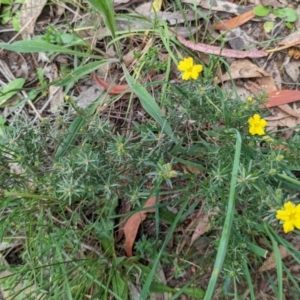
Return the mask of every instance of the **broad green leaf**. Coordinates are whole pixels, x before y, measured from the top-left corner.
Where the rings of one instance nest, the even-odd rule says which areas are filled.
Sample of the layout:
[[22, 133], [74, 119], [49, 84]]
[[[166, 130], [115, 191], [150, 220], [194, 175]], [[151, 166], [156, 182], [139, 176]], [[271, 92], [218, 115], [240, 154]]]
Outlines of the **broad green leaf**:
[[147, 90], [130, 75], [127, 70], [126, 67], [123, 67], [124, 75], [125, 73], [126, 80], [133, 92], [137, 95], [139, 99], [141, 104], [147, 113], [160, 125], [162, 129], [168, 136], [174, 138], [172, 139], [177, 140], [169, 124], [166, 120], [162, 114], [160, 109], [154, 98], [147, 92]]
[[77, 51], [72, 50], [62, 46], [56, 45], [54, 45], [43, 40], [21, 40], [23, 41], [18, 41], [11, 44], [4, 43], [0, 43], [0, 48], [16, 52], [23, 53], [32, 53], [43, 52], [62, 53], [79, 56], [84, 57], [93, 58], [97, 58], [97, 59], [101, 58], [100, 56], [92, 55], [89, 53]]
[[0, 6], [2, 4], [11, 5], [12, 4], [12, 0], [0, 0]]
[[203, 289], [194, 287], [190, 287], [185, 289], [184, 288], [184, 293], [189, 296], [193, 298], [194, 299], [203, 299], [205, 295], [205, 291]]
[[5, 102], [18, 93], [18, 90], [22, 88], [25, 82], [25, 79], [21, 78], [18, 78], [12, 81], [0, 91], [0, 105], [3, 105]]
[[263, 17], [267, 15], [271, 12], [271, 8], [267, 6], [259, 5], [257, 6], [253, 9], [253, 12], [256, 16]]
[[274, 27], [274, 22], [272, 21], [266, 21], [263, 26], [264, 27], [264, 31], [267, 33], [270, 33]]
[[283, 19], [287, 22], [295, 22], [297, 19], [297, 14], [295, 10], [291, 8], [278, 8], [273, 10], [273, 14], [277, 17]]
[[113, 5], [113, 1], [111, 0], [88, 0], [89, 3], [96, 9], [101, 13], [104, 19], [105, 24], [110, 31], [113, 38], [115, 38], [116, 37], [115, 32], [116, 34], [115, 18]]
[[20, 19], [20, 13], [18, 10], [12, 18], [12, 24], [15, 31], [19, 32], [21, 30]]
[[1, 14], [1, 24], [5, 25], [6, 24], [11, 20], [11, 15], [10, 6], [7, 6], [3, 8]]
[[168, 286], [164, 284], [155, 282], [151, 282], [149, 289], [152, 292], [159, 293], [170, 292], [174, 292], [175, 289]]

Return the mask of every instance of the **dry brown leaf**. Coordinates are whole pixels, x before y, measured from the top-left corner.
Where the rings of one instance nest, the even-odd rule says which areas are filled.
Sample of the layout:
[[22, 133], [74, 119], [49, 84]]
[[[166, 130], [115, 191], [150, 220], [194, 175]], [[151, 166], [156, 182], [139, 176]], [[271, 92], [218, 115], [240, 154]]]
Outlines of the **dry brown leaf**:
[[193, 50], [215, 55], [233, 58], [243, 58], [248, 57], [257, 58], [266, 56], [269, 54], [264, 51], [255, 50], [251, 51], [243, 51], [228, 49], [223, 49], [222, 47], [214, 46], [209, 45], [201, 43], [196, 43], [189, 41], [178, 35], [177, 34], [177, 39], [185, 46]]
[[258, 58], [263, 57], [268, 55], [268, 53], [264, 51], [257, 50], [249, 51], [242, 51], [229, 49], [225, 49], [221, 47], [208, 45], [206, 44], [200, 43], [196, 43], [189, 41], [178, 35], [177, 34], [177, 39], [185, 46], [193, 50], [215, 55], [233, 58], [246, 58], [244, 57]]
[[260, 4], [264, 6], [271, 6], [273, 8], [278, 8], [288, 6], [288, 3], [284, 0], [276, 1], [278, 0], [261, 0], [261, 3]]
[[182, 0], [183, 3], [187, 3], [194, 4], [198, 5], [202, 7], [210, 10], [221, 11], [229, 13], [233, 13], [239, 15], [243, 13], [248, 11], [254, 7], [252, 6], [244, 6], [233, 3], [227, 2], [229, 1], [215, 0], [214, 1], [208, 0]]
[[300, 66], [300, 62], [298, 61], [296, 62], [291, 62], [288, 64], [284, 66], [284, 68], [289, 77], [295, 82], [298, 82], [298, 80], [300, 73], [300, 69], [299, 71]]
[[190, 245], [191, 246], [197, 238], [198, 238], [205, 233], [210, 229], [210, 224], [208, 223], [209, 219], [210, 216], [215, 215], [217, 214], [217, 210], [213, 211], [211, 211], [207, 214], [204, 214], [200, 215], [198, 224], [197, 225], [195, 229], [191, 238]]
[[[155, 208], [150, 208], [136, 213], [131, 216], [126, 222], [124, 226], [125, 244], [125, 251], [127, 256], [130, 257], [132, 256], [132, 252], [133, 244], [134, 244], [138, 229], [142, 221], [146, 220], [146, 214], [149, 213], [155, 212]], [[143, 207], [144, 208], [151, 207], [155, 206], [156, 200], [156, 196], [151, 196], [146, 202]]]
[[129, 87], [127, 84], [119, 85], [115, 84], [111, 84], [106, 82], [100, 78], [99, 78], [93, 71], [92, 76], [94, 80], [97, 84], [105, 89], [108, 93], [113, 94], [121, 94], [126, 92], [130, 92]]
[[256, 81], [258, 85], [260, 93], [261, 91], [270, 92], [277, 91], [277, 89], [275, 81], [272, 76], [267, 76], [265, 77], [257, 78]]
[[79, 96], [77, 98], [77, 105], [82, 108], [86, 108], [91, 104], [103, 93], [104, 90], [105, 89], [97, 84], [96, 84], [81, 92]]
[[232, 62], [229, 72], [225, 73], [222, 77], [217, 83], [227, 81], [231, 79], [248, 78], [267, 77], [270, 75], [247, 59], [242, 59], [240, 60], [236, 60]]
[[[269, 109], [272, 115], [265, 118], [268, 122], [267, 129], [270, 133], [278, 128], [278, 126], [291, 128], [300, 124], [300, 109], [297, 110], [292, 110], [292, 108], [287, 105], [289, 104], [285, 104], [280, 106]], [[290, 110], [294, 111], [293, 112], [293, 114], [289, 111]], [[293, 129], [297, 131], [299, 130], [297, 129]], [[295, 113], [296, 117], [293, 116]], [[288, 110], [287, 107], [286, 106], [288, 106]]]
[[[59, 108], [64, 102], [63, 90], [62, 88], [58, 86], [50, 85], [49, 89], [49, 93], [48, 102], [50, 102], [50, 111], [53, 113], [57, 112]], [[44, 68], [44, 76], [48, 78], [50, 82], [58, 78], [59, 74], [58, 73], [58, 69], [55, 63], [50, 65]]]
[[258, 43], [257, 42], [254, 38], [249, 35], [243, 30], [239, 27], [238, 27], [226, 32], [225, 33], [225, 37], [228, 41], [229, 44], [231, 48], [236, 50], [249, 49], [257, 49], [253, 46]]
[[290, 34], [285, 38], [278, 43], [278, 45], [282, 45], [285, 46], [287, 45], [291, 47], [291, 46], [296, 45], [300, 43], [300, 32], [299, 30]]
[[20, 24], [22, 28], [21, 31], [22, 38], [25, 40], [30, 39], [34, 32], [34, 29], [35, 23], [37, 19], [41, 13], [44, 7], [47, 2], [47, 0], [25, 0], [24, 4], [22, 6], [20, 13]]
[[249, 11], [228, 20], [224, 20], [214, 25], [212, 25], [213, 28], [217, 30], [229, 30], [238, 27], [243, 24], [254, 18], [255, 16], [253, 12], [253, 10], [249, 10]]
[[266, 106], [268, 107], [272, 107], [293, 102], [298, 101], [300, 100], [300, 91], [294, 90], [282, 90], [278, 91], [273, 91], [268, 93], [268, 98]]
[[[258, 270], [258, 272], [261, 272], [273, 269], [276, 267], [275, 255], [273, 251], [270, 256], [263, 264]], [[280, 254], [282, 260], [290, 255], [286, 248], [284, 246], [280, 245], [279, 248], [279, 250]]]

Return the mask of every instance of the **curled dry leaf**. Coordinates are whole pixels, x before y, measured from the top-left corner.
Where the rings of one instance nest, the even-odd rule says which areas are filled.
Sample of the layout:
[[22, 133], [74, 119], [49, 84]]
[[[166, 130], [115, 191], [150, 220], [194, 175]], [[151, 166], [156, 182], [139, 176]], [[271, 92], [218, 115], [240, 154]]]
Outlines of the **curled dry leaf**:
[[300, 43], [300, 31], [295, 31], [297, 32], [294, 32], [289, 35], [278, 43], [280, 45], [284, 46], [288, 45], [290, 47], [296, 45]]
[[129, 90], [129, 86], [126, 84], [122, 85], [112, 84], [106, 82], [100, 78], [94, 73], [92, 73], [92, 76], [95, 82], [106, 90], [108, 93], [113, 94], [120, 94], [128, 92], [130, 92]]
[[213, 46], [201, 43], [196, 43], [189, 41], [185, 39], [179, 35], [177, 35], [177, 39], [185, 46], [193, 50], [215, 55], [234, 58], [243, 58], [247, 57], [256, 58], [267, 56], [268, 54], [267, 52], [263, 51], [256, 50], [252, 51], [241, 51], [237, 50], [225, 49], [222, 48], [217, 46]]
[[[132, 256], [132, 250], [133, 246], [137, 233], [139, 227], [142, 221], [146, 220], [146, 214], [149, 213], [155, 212], [155, 208], [149, 208], [134, 214], [127, 220], [124, 226], [125, 244], [125, 251], [127, 256], [130, 257]], [[152, 207], [155, 205], [156, 201], [156, 196], [151, 196], [146, 202], [143, 207], [143, 208]]]
[[222, 21], [214, 25], [213, 26], [214, 29], [219, 30], [229, 30], [238, 27], [243, 24], [254, 18], [255, 16], [253, 12], [253, 10], [249, 10], [249, 11], [228, 20]]
[[194, 242], [194, 241], [205, 233], [210, 229], [209, 218], [210, 216], [215, 215], [216, 215], [219, 209], [218, 208], [214, 211], [210, 211], [209, 213], [200, 215], [200, 217], [197, 225], [195, 229], [191, 238], [190, 245], [191, 247]]
[[227, 81], [232, 79], [251, 78], [263, 77], [267, 77], [270, 75], [254, 64], [249, 60], [247, 59], [243, 59], [241, 60], [237, 60], [232, 62], [230, 66], [230, 71], [226, 73], [222, 76], [218, 82], [222, 82]]
[[[261, 272], [273, 269], [276, 267], [276, 262], [274, 253], [273, 252], [270, 256], [263, 264], [258, 270], [258, 272]], [[284, 246], [280, 245], [279, 247], [279, 251], [280, 253], [281, 259], [283, 259], [290, 255], [288, 251]]]
[[299, 81], [298, 80], [300, 73], [300, 62], [298, 61], [294, 61], [296, 62], [291, 62], [288, 64], [284, 66], [284, 68], [286, 72], [291, 78], [295, 83]]
[[[210, 10], [227, 12], [228, 13], [233, 13], [238, 15], [248, 11], [249, 9], [249, 6], [245, 6], [236, 4], [234, 3], [230, 3], [229, 1], [215, 0], [214, 1], [208, 0], [182, 0], [183, 3], [187, 3], [194, 4], [201, 6], [203, 8]], [[250, 7], [251, 9], [253, 6]]]
[[37, 19], [41, 13], [44, 7], [47, 2], [47, 0], [25, 0], [25, 1], [22, 6], [20, 13], [20, 24], [22, 28], [21, 33], [22, 37], [24, 40], [29, 39], [34, 32], [34, 29], [35, 23]]

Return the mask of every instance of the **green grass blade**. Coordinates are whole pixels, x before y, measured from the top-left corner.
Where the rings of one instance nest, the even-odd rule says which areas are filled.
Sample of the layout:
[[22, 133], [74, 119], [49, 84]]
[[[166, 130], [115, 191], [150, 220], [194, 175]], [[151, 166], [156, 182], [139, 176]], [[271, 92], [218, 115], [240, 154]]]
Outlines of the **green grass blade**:
[[155, 275], [156, 269], [159, 263], [161, 257], [171, 237], [172, 236], [177, 225], [180, 220], [183, 213], [185, 209], [189, 202], [190, 201], [185, 201], [182, 205], [180, 209], [180, 210], [176, 216], [174, 221], [170, 228], [169, 227], [168, 233], [162, 246], [158, 254], [148, 275], [145, 283], [141, 292], [140, 299], [141, 300], [145, 300], [147, 299], [151, 284]]
[[246, 261], [242, 261], [242, 265], [245, 276], [248, 286], [250, 294], [250, 296], [251, 300], [255, 300], [255, 294], [253, 285], [250, 273]]
[[88, 1], [94, 8], [100, 12], [104, 19], [104, 22], [106, 26], [110, 31], [113, 38], [117, 37], [116, 36], [115, 13], [114, 15], [113, 1], [111, 0], [88, 0]]
[[280, 253], [278, 246], [278, 244], [275, 240], [268, 227], [268, 225], [266, 222], [264, 225], [266, 232], [270, 238], [272, 245], [275, 259], [277, 274], [277, 280], [278, 286], [277, 299], [279, 300], [283, 300], [283, 272], [282, 261]]
[[232, 225], [235, 208], [234, 206], [235, 202], [235, 194], [236, 184], [238, 172], [239, 162], [240, 158], [242, 141], [240, 133], [236, 129], [232, 129], [236, 134], [236, 139], [235, 152], [231, 180], [229, 197], [228, 206], [227, 210], [226, 217], [218, 250], [215, 262], [214, 267], [209, 283], [206, 294], [204, 300], [212, 299], [214, 289], [224, 261], [227, 249], [229, 239]]
[[81, 128], [86, 125], [88, 121], [85, 117], [81, 116], [77, 116], [73, 121], [70, 126], [66, 137], [62, 143], [57, 148], [55, 154], [55, 158], [60, 158], [66, 155], [71, 149], [74, 143]]
[[43, 40], [21, 40], [23, 41], [18, 41], [11, 44], [4, 43], [0, 43], [0, 48], [20, 53], [27, 53], [48, 52], [56, 53], [63, 54], [61, 53], [67, 54], [74, 55], [82, 57], [93, 58], [99, 59], [102, 56], [92, 55], [89, 53], [77, 51], [72, 50], [62, 46], [52, 44], [47, 42]]
[[277, 174], [278, 177], [297, 186], [300, 187], [300, 181], [289, 176], [285, 174]]
[[108, 59], [110, 60], [105, 60], [97, 61], [90, 63], [84, 65], [77, 68], [72, 72], [63, 78], [60, 78], [52, 82], [53, 85], [60, 86], [64, 86], [73, 83], [82, 78], [87, 74], [89, 74], [94, 71], [98, 69], [101, 66], [105, 65], [105, 64], [118, 61], [119, 60], [114, 60]]
[[170, 126], [163, 116], [159, 107], [155, 100], [151, 96], [143, 86], [135, 80], [134, 79], [128, 72], [125, 66], [123, 66], [123, 69], [127, 82], [132, 90], [138, 97], [142, 106], [145, 110], [161, 127], [164, 132], [170, 137], [172, 137], [174, 141], [177, 141], [172, 130]]

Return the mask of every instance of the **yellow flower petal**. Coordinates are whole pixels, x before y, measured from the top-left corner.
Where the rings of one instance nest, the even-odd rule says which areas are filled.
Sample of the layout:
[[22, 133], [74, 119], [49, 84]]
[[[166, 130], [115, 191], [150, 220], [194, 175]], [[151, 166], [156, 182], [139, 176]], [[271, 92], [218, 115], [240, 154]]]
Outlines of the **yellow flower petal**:
[[277, 219], [284, 221], [289, 219], [290, 214], [283, 210], [278, 210], [276, 216]]
[[198, 78], [199, 74], [203, 69], [202, 65], [194, 65], [193, 59], [192, 57], [188, 57], [179, 62], [178, 67], [178, 69], [182, 72], [182, 78], [183, 80], [196, 79]]
[[261, 118], [258, 114], [254, 114], [253, 116], [248, 119], [249, 127], [249, 133], [253, 135], [257, 134], [258, 135], [264, 135], [265, 133], [264, 129], [267, 124], [267, 121]]
[[189, 80], [191, 77], [191, 73], [189, 72], [184, 72], [182, 75], [182, 79], [185, 80]]
[[299, 218], [295, 219], [293, 223], [296, 228], [299, 229], [300, 229], [300, 215]]
[[286, 221], [285, 223], [284, 221], [283, 228], [285, 233], [287, 233], [294, 230], [294, 227], [292, 222], [290, 221]]
[[185, 71], [186, 71], [193, 67], [193, 58], [191, 57], [187, 57], [189, 58], [186, 58], [179, 62], [178, 67], [179, 70], [184, 72]]
[[289, 202], [284, 203], [284, 209], [289, 212], [293, 212], [295, 208], [295, 206], [291, 201], [287, 201]]
[[282, 221], [283, 221], [283, 228], [285, 233], [287, 233], [291, 231], [295, 228], [300, 229], [300, 205], [299, 203], [296, 207], [291, 201], [287, 201], [284, 205], [283, 209], [277, 211], [276, 218]]

